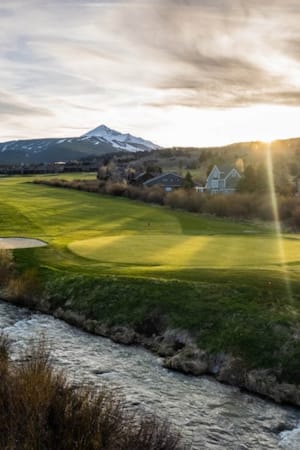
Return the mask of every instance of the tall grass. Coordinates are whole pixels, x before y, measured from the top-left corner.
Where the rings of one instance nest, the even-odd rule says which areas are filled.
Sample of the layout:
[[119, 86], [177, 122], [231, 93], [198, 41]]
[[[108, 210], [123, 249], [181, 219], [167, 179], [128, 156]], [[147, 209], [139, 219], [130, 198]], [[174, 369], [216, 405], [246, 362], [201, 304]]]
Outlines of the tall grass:
[[15, 265], [12, 252], [9, 250], [0, 249], [0, 287], [6, 284], [10, 278], [15, 269]]
[[0, 446], [1, 450], [134, 450], [173, 450], [182, 448], [178, 433], [171, 431], [169, 424], [153, 416], [140, 417], [135, 414], [127, 412], [123, 401], [115, 394], [106, 389], [94, 390], [87, 386], [75, 387], [70, 385], [63, 374], [56, 372], [53, 368], [49, 354], [43, 344], [32, 344], [22, 356], [21, 361], [14, 363], [9, 357], [9, 347], [7, 339], [2, 335], [0, 339]]

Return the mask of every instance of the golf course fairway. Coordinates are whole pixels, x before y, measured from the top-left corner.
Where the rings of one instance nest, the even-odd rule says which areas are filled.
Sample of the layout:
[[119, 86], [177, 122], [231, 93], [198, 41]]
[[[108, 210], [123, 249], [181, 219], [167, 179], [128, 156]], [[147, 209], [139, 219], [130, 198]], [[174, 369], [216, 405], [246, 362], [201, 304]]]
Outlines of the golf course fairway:
[[265, 228], [249, 223], [241, 223], [183, 212], [124, 199], [53, 187], [31, 184], [32, 178], [1, 178], [0, 189], [1, 200], [0, 217], [0, 236], [26, 237], [40, 239], [48, 243], [49, 247], [35, 250], [36, 257], [44, 264], [81, 270], [93, 273], [105, 272], [130, 275], [148, 274], [161, 277], [172, 272], [175, 279], [190, 275], [196, 282], [201, 270], [223, 270], [261, 272], [286, 276], [287, 271], [292, 278], [297, 277], [300, 267], [300, 236], [288, 234], [279, 237], [276, 233]]

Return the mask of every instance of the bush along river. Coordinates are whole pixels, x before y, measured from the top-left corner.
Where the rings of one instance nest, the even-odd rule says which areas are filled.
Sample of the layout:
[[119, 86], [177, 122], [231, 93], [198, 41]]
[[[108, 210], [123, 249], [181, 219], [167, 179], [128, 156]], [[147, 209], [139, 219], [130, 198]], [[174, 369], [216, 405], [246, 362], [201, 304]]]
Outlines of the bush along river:
[[17, 359], [20, 353], [32, 339], [36, 340], [43, 337], [49, 346], [54, 364], [59, 370], [63, 371], [73, 383], [84, 383], [94, 386], [106, 385], [124, 395], [129, 409], [140, 408], [145, 411], [153, 412], [168, 420], [181, 431], [185, 442], [193, 449], [226, 450], [258, 450], [277, 449], [300, 450], [300, 409], [279, 405], [259, 397], [241, 391], [237, 388], [221, 384], [208, 377], [194, 377], [171, 371], [163, 367], [160, 358], [139, 347], [119, 345], [108, 339], [89, 334], [53, 317], [22, 308], [0, 301], [0, 330], [8, 336], [12, 343], [13, 357]]

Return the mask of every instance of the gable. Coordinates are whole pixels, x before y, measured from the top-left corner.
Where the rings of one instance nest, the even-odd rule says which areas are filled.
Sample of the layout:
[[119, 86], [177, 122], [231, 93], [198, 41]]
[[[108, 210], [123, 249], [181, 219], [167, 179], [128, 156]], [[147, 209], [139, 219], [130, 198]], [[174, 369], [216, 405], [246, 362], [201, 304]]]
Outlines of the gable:
[[209, 185], [211, 184], [212, 180], [218, 180], [220, 177], [220, 172], [217, 166], [215, 165], [209, 174], [207, 178], [207, 180], [206, 184]]
[[210, 175], [208, 176], [214, 179], [219, 179], [220, 177], [220, 172], [218, 168], [217, 167], [216, 165], [212, 170]]
[[225, 178], [227, 180], [229, 178], [239, 178], [237, 179], [241, 178], [241, 176], [237, 170], [238, 169], [232, 168], [228, 173]]
[[238, 171], [234, 168], [233, 168], [226, 177], [225, 181], [227, 189], [228, 188], [235, 188], [237, 185], [241, 177], [241, 176]]

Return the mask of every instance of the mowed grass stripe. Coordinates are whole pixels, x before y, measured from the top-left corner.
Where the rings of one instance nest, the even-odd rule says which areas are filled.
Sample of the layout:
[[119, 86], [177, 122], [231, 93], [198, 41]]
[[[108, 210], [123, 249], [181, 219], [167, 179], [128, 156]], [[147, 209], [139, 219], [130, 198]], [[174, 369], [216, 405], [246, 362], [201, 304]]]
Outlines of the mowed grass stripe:
[[[141, 265], [156, 265], [181, 267], [240, 268], [254, 268], [281, 267], [283, 262], [278, 249], [278, 243], [276, 237], [249, 236], [245, 237], [216, 235], [212, 236], [202, 236], [155, 234], [145, 233], [144, 235], [136, 234], [137, 235], [104, 236], [87, 240], [73, 242], [68, 246], [72, 251], [83, 257], [105, 262]], [[300, 264], [300, 247], [299, 242], [295, 246], [295, 242], [284, 240], [284, 247], [285, 253], [288, 257], [287, 263]]]

